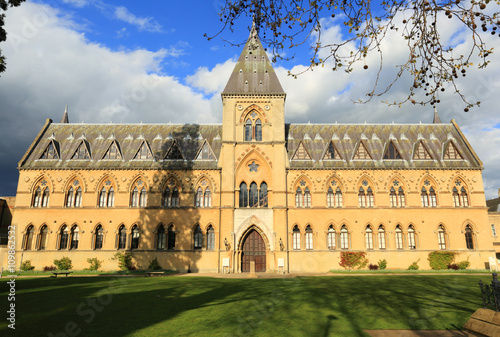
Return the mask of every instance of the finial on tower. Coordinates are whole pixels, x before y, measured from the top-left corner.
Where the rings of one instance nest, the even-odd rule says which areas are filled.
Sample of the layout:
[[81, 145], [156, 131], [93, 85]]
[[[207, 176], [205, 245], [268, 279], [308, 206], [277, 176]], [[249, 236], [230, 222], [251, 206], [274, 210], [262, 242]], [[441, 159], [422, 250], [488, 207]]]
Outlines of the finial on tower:
[[62, 118], [61, 119], [60, 123], [69, 123], [68, 112], [68, 105], [66, 105], [64, 113]]
[[437, 111], [437, 109], [438, 108], [434, 107], [434, 115], [433, 122], [434, 124], [441, 123], [443, 122], [441, 121]]

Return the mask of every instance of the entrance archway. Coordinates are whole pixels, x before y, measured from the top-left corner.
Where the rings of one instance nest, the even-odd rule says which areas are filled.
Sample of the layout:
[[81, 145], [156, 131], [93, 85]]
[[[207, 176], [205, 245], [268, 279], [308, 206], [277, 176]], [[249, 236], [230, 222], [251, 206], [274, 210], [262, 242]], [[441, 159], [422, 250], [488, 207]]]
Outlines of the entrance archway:
[[248, 233], [244, 239], [242, 247], [241, 260], [241, 272], [250, 272], [250, 261], [255, 261], [255, 272], [266, 272], [266, 246], [264, 241], [261, 235], [254, 229], [251, 229]]

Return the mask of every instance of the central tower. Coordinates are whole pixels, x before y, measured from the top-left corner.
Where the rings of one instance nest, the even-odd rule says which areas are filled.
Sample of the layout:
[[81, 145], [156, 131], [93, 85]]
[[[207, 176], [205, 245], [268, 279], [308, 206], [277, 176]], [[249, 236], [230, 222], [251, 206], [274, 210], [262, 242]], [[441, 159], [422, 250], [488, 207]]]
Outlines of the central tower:
[[228, 249], [234, 271], [241, 271], [243, 258], [248, 263], [248, 256], [244, 256], [243, 247], [250, 232], [254, 237], [256, 232], [262, 236], [266, 251], [266, 270], [275, 269], [275, 251], [280, 247], [279, 242], [286, 239], [286, 170], [288, 161], [285, 146], [284, 106], [286, 96], [267, 55], [259, 39], [254, 25], [248, 39], [222, 94], [223, 108], [223, 126], [222, 145], [219, 165], [222, 171], [221, 206], [221, 239], [231, 243]]

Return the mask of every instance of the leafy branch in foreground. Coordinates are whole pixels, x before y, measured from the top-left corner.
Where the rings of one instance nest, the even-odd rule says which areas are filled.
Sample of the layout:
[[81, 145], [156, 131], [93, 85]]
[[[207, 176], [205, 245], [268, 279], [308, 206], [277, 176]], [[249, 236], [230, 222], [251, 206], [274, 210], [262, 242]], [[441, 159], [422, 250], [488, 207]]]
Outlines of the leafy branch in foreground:
[[[488, 58], [494, 51], [485, 44], [485, 36], [488, 34], [500, 36], [499, 4], [500, 0], [412, 0], [386, 0], [376, 4], [369, 0], [348, 1], [344, 0], [226, 0], [219, 14], [223, 25], [220, 31], [207, 39], [212, 39], [227, 30], [233, 31], [233, 26], [239, 18], [251, 16], [262, 40], [271, 48], [274, 63], [277, 59], [288, 60], [294, 56], [285, 56], [290, 48], [295, 48], [305, 45], [313, 50], [309, 66], [298, 73], [288, 73], [294, 77], [317, 66], [331, 66], [333, 71], [342, 69], [349, 73], [357, 62], [362, 63], [365, 70], [369, 67], [366, 63], [369, 54], [376, 53], [380, 62], [372, 89], [367, 93], [368, 99], [359, 101], [364, 103], [375, 97], [384, 95], [406, 72], [414, 78], [406, 96], [397, 102], [387, 104], [402, 104], [408, 102], [415, 104], [435, 104], [440, 103], [439, 95], [449, 87], [466, 103], [465, 111], [481, 102], [469, 102], [459, 89], [455, 80], [461, 76], [466, 76], [468, 68], [474, 65], [473, 61], [478, 60], [477, 68], [485, 68], [489, 62]], [[389, 32], [399, 32], [406, 43], [408, 50], [404, 63], [397, 66], [397, 73], [389, 83], [380, 88], [380, 77], [383, 67], [382, 41], [387, 37]], [[451, 23], [457, 23], [460, 28], [469, 38], [465, 53], [454, 53], [454, 41], [442, 33]], [[339, 42], [325, 40], [322, 34], [325, 30], [325, 25], [327, 17], [336, 18], [342, 21], [347, 31]]]
[[[5, 23], [5, 16], [4, 12], [8, 9], [9, 5], [11, 7], [16, 7], [20, 5], [21, 3], [25, 1], [26, 0], [0, 0], [0, 10], [1, 8], [2, 12], [0, 15], [0, 42], [4, 42], [7, 38], [7, 34], [4, 28], [3, 27]], [[6, 67], [5, 58], [2, 54], [0, 48], [0, 73], [5, 71]]]

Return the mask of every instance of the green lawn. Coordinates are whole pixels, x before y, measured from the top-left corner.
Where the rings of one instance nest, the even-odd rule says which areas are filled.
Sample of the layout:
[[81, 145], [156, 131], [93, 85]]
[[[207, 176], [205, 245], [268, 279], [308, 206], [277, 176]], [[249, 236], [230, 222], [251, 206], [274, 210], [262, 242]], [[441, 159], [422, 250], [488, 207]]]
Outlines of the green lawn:
[[[360, 276], [305, 277], [284, 279], [221, 279], [197, 277], [84, 277], [16, 279], [16, 335], [23, 336], [87, 336], [346, 336], [365, 336], [363, 329], [459, 329], [482, 303], [478, 284], [479, 279], [489, 282], [491, 277], [486, 275], [380, 275], [371, 277]], [[0, 300], [3, 316], [0, 321], [0, 336], [12, 335], [6, 321], [7, 279], [1, 279]], [[67, 326], [69, 334], [62, 334]]]

